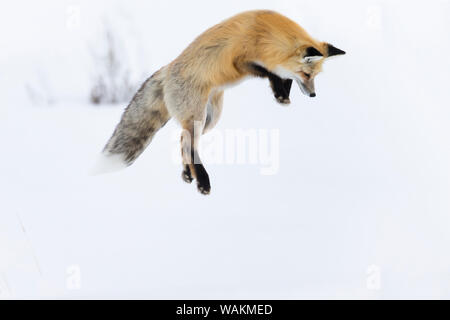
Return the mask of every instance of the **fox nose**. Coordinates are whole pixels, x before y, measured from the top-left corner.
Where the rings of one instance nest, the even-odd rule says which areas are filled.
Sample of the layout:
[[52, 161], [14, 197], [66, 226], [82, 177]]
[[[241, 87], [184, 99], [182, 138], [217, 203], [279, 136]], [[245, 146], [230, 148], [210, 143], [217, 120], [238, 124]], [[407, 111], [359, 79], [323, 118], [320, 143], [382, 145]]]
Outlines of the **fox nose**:
[[316, 97], [316, 93], [312, 93], [311, 92], [310, 97]]

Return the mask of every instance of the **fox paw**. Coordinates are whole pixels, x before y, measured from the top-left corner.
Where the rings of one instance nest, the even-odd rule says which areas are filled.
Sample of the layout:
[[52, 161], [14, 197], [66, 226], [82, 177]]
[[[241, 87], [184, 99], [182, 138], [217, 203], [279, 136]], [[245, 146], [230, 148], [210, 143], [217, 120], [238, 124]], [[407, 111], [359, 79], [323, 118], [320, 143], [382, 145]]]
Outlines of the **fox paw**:
[[198, 183], [197, 186], [198, 190], [201, 194], [206, 195], [210, 194], [210, 192], [211, 188], [209, 184], [204, 184], [206, 185]]
[[195, 167], [196, 177], [197, 183], [197, 187], [200, 193], [204, 195], [208, 195], [209, 194], [211, 189], [210, 180], [208, 174], [202, 164], [196, 164]]
[[184, 182], [185, 181], [187, 183], [191, 184], [193, 180], [193, 178], [190, 171], [184, 170], [183, 171], [181, 176]]
[[283, 97], [284, 96], [279, 96], [277, 97], [276, 98], [277, 102], [281, 104], [287, 105], [291, 103], [289, 98]]
[[191, 171], [189, 165], [184, 165], [184, 169], [181, 176], [184, 182], [189, 183], [189, 184], [192, 183], [193, 179]]

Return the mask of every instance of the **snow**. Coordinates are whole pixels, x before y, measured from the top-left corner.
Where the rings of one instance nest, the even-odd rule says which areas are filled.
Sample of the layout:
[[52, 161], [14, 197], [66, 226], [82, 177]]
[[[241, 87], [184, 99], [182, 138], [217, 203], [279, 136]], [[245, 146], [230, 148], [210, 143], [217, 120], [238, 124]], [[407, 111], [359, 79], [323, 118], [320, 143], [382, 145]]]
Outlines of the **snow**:
[[[304, 1], [245, 1], [210, 2], [204, 1], [45, 1], [34, 4], [28, 1], [11, 2], [0, 14], [0, 105], [0, 142], [3, 149], [0, 161], [0, 298], [249, 298], [253, 299], [300, 298], [450, 298], [450, 222], [449, 73], [449, 1], [432, 1], [425, 5], [417, 1]], [[241, 164], [236, 161], [206, 164], [212, 183], [211, 195], [206, 197], [180, 179], [178, 126], [172, 121], [158, 133], [146, 151], [131, 167], [113, 174], [90, 176], [89, 171], [111, 134], [127, 104], [95, 107], [87, 103], [93, 66], [88, 48], [101, 43], [102, 21], [108, 20], [126, 45], [124, 56], [129, 61], [133, 80], [143, 79], [173, 59], [203, 30], [237, 12], [257, 8], [270, 8], [285, 14], [302, 24], [312, 35], [345, 50], [348, 55], [328, 61], [316, 81], [317, 98], [311, 99], [292, 87], [291, 105], [286, 108], [275, 103], [266, 80], [249, 80], [225, 92], [225, 105], [216, 136], [231, 130], [278, 131], [278, 142], [268, 145], [278, 151], [278, 170], [269, 175], [262, 174], [263, 162]], [[36, 99], [30, 99], [26, 84], [36, 92]], [[79, 8], [80, 24], [71, 20]]]
[[122, 155], [118, 155], [110, 154], [102, 152], [99, 156], [91, 170], [89, 171], [90, 175], [94, 176], [119, 171], [127, 167], [125, 160]]

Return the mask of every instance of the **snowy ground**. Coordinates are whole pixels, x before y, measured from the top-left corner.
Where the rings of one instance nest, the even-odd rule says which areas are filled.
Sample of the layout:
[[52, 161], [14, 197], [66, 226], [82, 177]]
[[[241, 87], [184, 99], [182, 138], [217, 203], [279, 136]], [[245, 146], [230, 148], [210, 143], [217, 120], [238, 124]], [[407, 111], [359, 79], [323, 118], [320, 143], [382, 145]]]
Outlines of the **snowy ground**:
[[[132, 1], [50, 1], [10, 3], [0, 16], [0, 67], [0, 141], [3, 148], [0, 167], [0, 298], [256, 298], [450, 298], [450, 167], [449, 59], [450, 1], [432, 1], [425, 6], [418, 1], [346, 1], [339, 5], [332, 1], [285, 1], [275, 6], [269, 1], [230, 2]], [[235, 13], [252, 8], [273, 8], [300, 22], [315, 37], [326, 40], [347, 51], [347, 55], [328, 62], [316, 82], [318, 98], [308, 99], [295, 88], [291, 94], [292, 105], [286, 109], [275, 103], [265, 80], [251, 80], [225, 93], [225, 111], [218, 127], [219, 134], [231, 129], [279, 131], [279, 170], [274, 175], [261, 175], [262, 164], [207, 164], [212, 180], [212, 194], [206, 198], [180, 180], [181, 168], [172, 158], [177, 151], [176, 124], [172, 122], [160, 132], [142, 157], [130, 168], [119, 173], [94, 177], [87, 174], [118, 120], [125, 105], [94, 107], [85, 102], [90, 65], [85, 42], [95, 43], [95, 25], [105, 15], [118, 23], [117, 29], [137, 36], [130, 40], [130, 61], [148, 75], [174, 58], [203, 29]], [[27, 83], [39, 89], [54, 103], [33, 105], [24, 90]], [[68, 6], [81, 9], [81, 26], [66, 28]], [[198, 12], [212, 12], [205, 17]]]

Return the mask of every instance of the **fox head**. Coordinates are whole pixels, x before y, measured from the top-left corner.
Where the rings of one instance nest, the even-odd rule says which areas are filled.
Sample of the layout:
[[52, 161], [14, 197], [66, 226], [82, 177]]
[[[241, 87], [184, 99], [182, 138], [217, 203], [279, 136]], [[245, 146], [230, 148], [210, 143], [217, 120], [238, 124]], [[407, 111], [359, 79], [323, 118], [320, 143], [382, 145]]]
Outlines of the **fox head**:
[[318, 45], [312, 46], [307, 45], [296, 49], [294, 54], [285, 59], [283, 63], [275, 67], [273, 72], [282, 78], [295, 80], [304, 94], [310, 97], [316, 97], [314, 82], [315, 76], [322, 71], [322, 65], [325, 60], [331, 57], [345, 54], [345, 51], [339, 49], [328, 43], [319, 43]]

